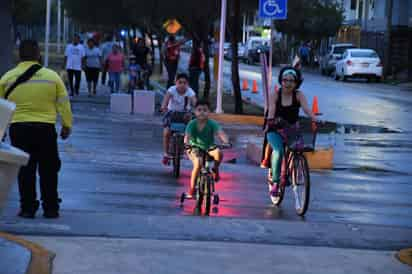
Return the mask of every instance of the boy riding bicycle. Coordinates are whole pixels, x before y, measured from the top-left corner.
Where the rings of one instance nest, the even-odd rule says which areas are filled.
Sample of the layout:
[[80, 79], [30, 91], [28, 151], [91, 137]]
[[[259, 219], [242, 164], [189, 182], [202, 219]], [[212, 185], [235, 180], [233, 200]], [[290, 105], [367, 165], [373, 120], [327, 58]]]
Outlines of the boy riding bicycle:
[[170, 156], [168, 151], [170, 142], [171, 132], [170, 128], [172, 122], [181, 122], [187, 123], [192, 117], [191, 111], [193, 106], [195, 106], [196, 102], [196, 95], [194, 91], [188, 86], [188, 78], [187, 74], [182, 73], [177, 75], [176, 80], [176, 85], [169, 88], [164, 98], [161, 108], [162, 113], [164, 113], [163, 122], [164, 129], [163, 136], [163, 144], [164, 154], [162, 162], [166, 166], [169, 162]]
[[216, 182], [219, 181], [219, 167], [223, 158], [223, 153], [217, 148], [213, 149], [215, 142], [215, 136], [217, 135], [222, 143], [226, 144], [230, 143], [228, 137], [224, 132], [216, 121], [209, 119], [210, 103], [204, 100], [199, 100], [196, 105], [195, 112], [196, 119], [192, 120], [186, 127], [186, 133], [184, 141], [185, 144], [189, 144], [194, 148], [187, 152], [193, 164], [193, 168], [190, 183], [190, 188], [188, 195], [189, 197], [194, 196], [196, 179], [201, 169], [202, 158], [200, 157], [196, 148], [206, 151], [214, 160], [214, 166], [213, 170]]

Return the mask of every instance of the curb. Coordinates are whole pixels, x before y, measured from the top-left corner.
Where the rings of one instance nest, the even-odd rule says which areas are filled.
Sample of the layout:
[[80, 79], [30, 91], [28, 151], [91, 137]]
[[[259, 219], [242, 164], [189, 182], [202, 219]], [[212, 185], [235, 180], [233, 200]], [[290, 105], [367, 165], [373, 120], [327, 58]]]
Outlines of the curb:
[[222, 123], [227, 123], [242, 124], [251, 125], [262, 126], [264, 121], [263, 117], [261, 116], [245, 115], [225, 114], [220, 114], [210, 113], [210, 118]]
[[405, 249], [401, 250], [396, 254], [396, 258], [401, 262], [410, 266], [412, 266], [412, 248], [408, 248], [410, 249]]
[[0, 232], [0, 237], [11, 242], [13, 242], [27, 249], [31, 252], [31, 258], [26, 274], [51, 274], [52, 272], [53, 261], [55, 257], [55, 254], [45, 249], [39, 245], [32, 242], [27, 241], [21, 238], [8, 234]]

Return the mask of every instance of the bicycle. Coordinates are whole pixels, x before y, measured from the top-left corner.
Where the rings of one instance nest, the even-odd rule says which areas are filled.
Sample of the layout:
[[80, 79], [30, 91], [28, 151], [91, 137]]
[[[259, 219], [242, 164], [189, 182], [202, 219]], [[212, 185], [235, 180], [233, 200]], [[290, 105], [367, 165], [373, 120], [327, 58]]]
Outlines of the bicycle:
[[[202, 167], [200, 172], [196, 180], [195, 190], [196, 206], [195, 210], [197, 214], [201, 213], [203, 202], [205, 205], [205, 215], [210, 215], [211, 204], [218, 205], [220, 201], [220, 197], [215, 191], [215, 182], [213, 174], [211, 168], [214, 162], [213, 158], [209, 154], [208, 152], [217, 149], [215, 148], [224, 149], [230, 148], [233, 146], [230, 144], [226, 144], [224, 145], [217, 145], [213, 147], [206, 151], [194, 146], [190, 145], [185, 145], [185, 149], [189, 151], [194, 148], [198, 150], [198, 152], [202, 159]], [[181, 198], [181, 207], [188, 196], [186, 193], [182, 193]]]
[[172, 162], [173, 166], [173, 175], [176, 179], [180, 177], [180, 169], [181, 159], [184, 153], [184, 139], [186, 124], [187, 120], [185, 116], [188, 115], [188, 112], [174, 112], [171, 116], [171, 121], [172, 121], [170, 125], [171, 135], [169, 147], [169, 152], [170, 156], [169, 159], [169, 163]]
[[[310, 195], [310, 175], [308, 163], [306, 158], [304, 152], [314, 151], [317, 133], [317, 124], [312, 122], [312, 131], [310, 137], [311, 147], [304, 147], [306, 135], [302, 135], [299, 129], [291, 127], [284, 121], [278, 121], [277, 129], [279, 130], [292, 129], [292, 133], [284, 142], [284, 149], [285, 153], [282, 162], [281, 176], [277, 195], [273, 197], [271, 192], [270, 194], [270, 198], [273, 204], [277, 206], [280, 206], [284, 198], [286, 187], [292, 187], [295, 200], [295, 208], [297, 215], [304, 216], [309, 207]], [[271, 191], [272, 179], [272, 171], [274, 167], [268, 168], [268, 175], [269, 191]], [[293, 143], [288, 141], [293, 140]]]

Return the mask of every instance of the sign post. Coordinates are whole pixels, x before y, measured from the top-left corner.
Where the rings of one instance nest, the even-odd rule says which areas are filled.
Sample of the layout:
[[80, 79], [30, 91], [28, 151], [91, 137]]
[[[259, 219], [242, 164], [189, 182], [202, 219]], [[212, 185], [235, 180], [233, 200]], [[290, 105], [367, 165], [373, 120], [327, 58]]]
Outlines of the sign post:
[[267, 79], [268, 81], [266, 87], [269, 93], [272, 87], [271, 85], [272, 83], [272, 67], [273, 51], [274, 29], [274, 24], [273, 20], [287, 20], [287, 0], [259, 0], [259, 18], [271, 19], [270, 44], [269, 61], [268, 75]]
[[45, 49], [44, 60], [44, 66], [47, 67], [48, 67], [49, 59], [49, 44], [50, 34], [50, 30], [51, 4], [51, 0], [47, 0], [46, 5], [46, 17], [45, 36], [45, 46], [44, 44]]

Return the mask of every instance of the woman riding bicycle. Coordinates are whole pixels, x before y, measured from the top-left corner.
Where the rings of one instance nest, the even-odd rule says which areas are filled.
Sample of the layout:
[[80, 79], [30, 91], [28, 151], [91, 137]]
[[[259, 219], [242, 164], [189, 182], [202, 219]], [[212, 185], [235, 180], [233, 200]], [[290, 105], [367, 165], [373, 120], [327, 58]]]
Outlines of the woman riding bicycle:
[[286, 141], [279, 131], [274, 129], [276, 125], [280, 120], [284, 121], [292, 127], [297, 128], [298, 126], [299, 115], [300, 107], [311, 118], [313, 122], [316, 121], [316, 117], [309, 108], [307, 100], [303, 92], [298, 89], [303, 82], [301, 72], [293, 67], [285, 67], [280, 71], [278, 81], [281, 86], [280, 90], [269, 97], [269, 111], [266, 123], [265, 129], [267, 141], [270, 145], [266, 145], [264, 148], [264, 158], [261, 163], [261, 168], [268, 168], [272, 167], [272, 177], [269, 182], [271, 185], [271, 195], [276, 196], [278, 192], [278, 186], [280, 182], [282, 162], [284, 154], [284, 142]]

